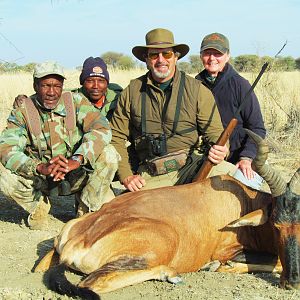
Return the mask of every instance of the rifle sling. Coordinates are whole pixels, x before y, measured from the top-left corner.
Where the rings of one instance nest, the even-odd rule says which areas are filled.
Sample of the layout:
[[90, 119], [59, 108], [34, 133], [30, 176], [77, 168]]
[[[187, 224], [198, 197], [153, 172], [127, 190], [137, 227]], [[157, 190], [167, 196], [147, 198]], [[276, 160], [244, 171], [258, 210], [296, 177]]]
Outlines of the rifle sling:
[[40, 141], [41, 129], [41, 125], [40, 116], [38, 111], [34, 103], [31, 98], [27, 97], [24, 101], [24, 105], [26, 114], [26, 121], [29, 128], [30, 133], [34, 136], [36, 137], [39, 157], [40, 159], [42, 158], [41, 139]]
[[[24, 105], [26, 114], [25, 117], [31, 134], [36, 137], [38, 150], [39, 158], [42, 159], [42, 154], [41, 141], [40, 137], [42, 132], [41, 120], [38, 109], [36, 107], [32, 99], [27, 97], [24, 101]], [[72, 142], [72, 133], [76, 125], [75, 109], [71, 92], [64, 92], [62, 95], [66, 111], [65, 125], [68, 135], [70, 143]], [[49, 123], [50, 141], [52, 147], [51, 132], [53, 131], [52, 127]]]

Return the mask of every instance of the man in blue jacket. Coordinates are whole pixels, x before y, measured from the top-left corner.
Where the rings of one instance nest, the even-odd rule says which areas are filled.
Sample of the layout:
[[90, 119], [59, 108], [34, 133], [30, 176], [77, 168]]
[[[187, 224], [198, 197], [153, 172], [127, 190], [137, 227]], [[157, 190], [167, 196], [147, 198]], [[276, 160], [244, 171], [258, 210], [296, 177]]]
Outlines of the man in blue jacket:
[[[224, 128], [228, 125], [240, 105], [241, 101], [250, 88], [250, 83], [236, 72], [230, 64], [229, 41], [223, 34], [217, 33], [212, 33], [204, 37], [201, 44], [200, 55], [203, 65], [205, 69], [195, 77], [199, 80], [212, 91], [219, 110]], [[253, 170], [251, 164], [256, 154], [256, 146], [246, 134], [243, 128], [247, 128], [264, 138], [266, 134], [266, 130], [264, 124], [260, 107], [258, 100], [254, 92], [252, 92], [240, 113], [237, 117], [238, 123], [233, 133], [230, 138], [230, 152], [228, 161], [236, 165], [238, 169], [234, 177], [255, 188], [259, 188], [262, 180]]]

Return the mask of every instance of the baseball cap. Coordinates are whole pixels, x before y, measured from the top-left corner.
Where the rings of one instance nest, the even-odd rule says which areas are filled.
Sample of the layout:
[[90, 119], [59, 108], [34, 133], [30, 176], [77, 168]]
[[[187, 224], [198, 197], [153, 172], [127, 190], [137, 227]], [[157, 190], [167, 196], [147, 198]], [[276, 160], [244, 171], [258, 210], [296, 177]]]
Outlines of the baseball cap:
[[227, 37], [222, 34], [218, 33], [212, 33], [210, 34], [205, 36], [202, 41], [200, 49], [200, 53], [207, 49], [214, 49], [219, 51], [224, 54], [227, 52], [229, 52], [229, 42], [227, 38]]
[[44, 77], [48, 75], [58, 75], [66, 79], [63, 68], [61, 65], [54, 61], [45, 61], [45, 62], [38, 64], [35, 65], [33, 76], [35, 78], [40, 78]]

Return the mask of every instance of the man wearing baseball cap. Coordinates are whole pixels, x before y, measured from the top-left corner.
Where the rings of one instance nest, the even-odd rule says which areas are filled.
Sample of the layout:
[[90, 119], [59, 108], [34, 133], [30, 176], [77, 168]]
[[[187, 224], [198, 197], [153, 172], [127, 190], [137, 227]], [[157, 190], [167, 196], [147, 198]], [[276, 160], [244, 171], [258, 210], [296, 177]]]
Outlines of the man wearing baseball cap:
[[110, 83], [110, 79], [106, 63], [99, 57], [90, 57], [85, 60], [83, 64], [82, 71], [79, 78], [82, 87], [75, 91], [82, 93], [86, 97], [90, 100], [92, 104], [100, 110], [102, 115], [104, 115], [110, 121], [112, 114], [115, 109], [117, 102], [118, 97], [121, 91], [122, 91], [122, 87], [114, 83]]
[[[222, 165], [228, 150], [227, 146], [210, 145], [215, 143], [223, 130], [221, 120], [212, 93], [198, 81], [178, 70], [176, 66], [177, 61], [186, 55], [189, 50], [188, 45], [175, 43], [173, 33], [167, 29], [157, 28], [146, 33], [146, 45], [136, 46], [132, 49], [133, 55], [141, 61], [145, 62], [149, 71], [144, 75], [130, 82], [129, 86], [121, 93], [117, 106], [111, 121], [113, 135], [112, 142], [121, 156], [118, 172], [120, 180], [129, 191], [139, 191], [142, 187], [146, 189], [190, 182], [197, 173], [197, 168], [193, 170], [189, 169], [189, 163], [195, 159], [200, 160], [204, 157], [204, 153], [208, 154], [208, 159], [218, 166], [213, 168], [211, 175], [216, 174], [218, 167]], [[124, 140], [130, 141], [130, 147], [124, 147]], [[202, 138], [201, 151], [198, 137]], [[228, 171], [223, 169], [220, 171], [225, 173]]]
[[[195, 77], [199, 80], [212, 91], [219, 109], [222, 121], [224, 127], [226, 127], [234, 115], [243, 99], [250, 88], [249, 82], [237, 73], [233, 68], [229, 62], [230, 57], [229, 46], [229, 42], [226, 36], [220, 33], [215, 32], [205, 36], [201, 42], [200, 51], [200, 58], [205, 69]], [[256, 155], [256, 145], [247, 137], [243, 128], [247, 128], [264, 138], [266, 133], [259, 102], [253, 91], [237, 117], [238, 123], [230, 138], [230, 152], [228, 161], [236, 165], [237, 169], [233, 176], [248, 185], [254, 188], [259, 189], [262, 183], [260, 176], [254, 172], [251, 166], [252, 161]]]
[[7, 122], [7, 126], [0, 135], [0, 187], [3, 194], [14, 200], [22, 207], [29, 212], [28, 224], [31, 229], [42, 229], [47, 227], [48, 220], [47, 216], [50, 208], [49, 198], [61, 195], [75, 194], [79, 214], [99, 209], [106, 200], [106, 193], [110, 193], [109, 185], [113, 178], [118, 165], [119, 156], [114, 147], [109, 144], [111, 140], [111, 131], [107, 119], [101, 115], [100, 111], [93, 106], [88, 99], [77, 93], [63, 92], [63, 85], [65, 78], [62, 66], [55, 62], [45, 62], [36, 65], [33, 75], [34, 96], [26, 97], [12, 110]]

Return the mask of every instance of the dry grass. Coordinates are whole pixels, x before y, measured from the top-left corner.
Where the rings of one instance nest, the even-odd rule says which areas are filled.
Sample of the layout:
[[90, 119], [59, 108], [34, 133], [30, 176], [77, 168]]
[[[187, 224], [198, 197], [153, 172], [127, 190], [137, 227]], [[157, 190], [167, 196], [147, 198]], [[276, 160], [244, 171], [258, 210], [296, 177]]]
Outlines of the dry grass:
[[[300, 147], [299, 143], [300, 133], [300, 72], [295, 71], [293, 72], [276, 73], [268, 72], [264, 74], [255, 91], [259, 99], [264, 119], [268, 134], [267, 136], [268, 142], [271, 147], [270, 163], [290, 171], [295, 171], [300, 165]], [[256, 74], [244, 74], [245, 77], [249, 79], [250, 82], [254, 82]]]
[[[271, 146], [272, 150], [276, 155], [276, 161], [290, 166], [292, 164], [298, 165], [300, 161], [300, 155], [298, 142], [300, 135], [300, 72], [296, 72], [276, 73], [268, 72], [264, 74], [255, 91], [259, 99], [266, 126], [268, 131], [268, 139]], [[1, 103], [0, 116], [0, 131], [4, 128], [7, 117], [11, 109], [14, 97], [19, 94], [25, 94], [29, 95], [33, 93], [32, 82], [32, 75], [27, 73], [17, 73], [15, 74], [7, 74], [1, 75], [0, 90], [0, 99]], [[136, 69], [128, 71], [115, 69], [111, 69], [110, 72], [111, 81], [119, 84], [125, 88], [131, 79], [135, 78], [145, 73], [144, 69]], [[79, 86], [79, 76], [80, 72], [76, 70], [70, 70], [66, 72], [67, 79], [65, 82], [65, 89], [71, 89]], [[242, 74], [252, 83], [257, 75], [257, 73]]]
[[[1, 106], [0, 111], [0, 131], [3, 129], [6, 123], [7, 116], [8, 116], [11, 110], [14, 99], [17, 95], [22, 94], [30, 95], [34, 93], [32, 85], [32, 74], [18, 72], [20, 73], [6, 74], [1, 74], [0, 89], [0, 102]], [[126, 87], [131, 79], [133, 79], [145, 73], [145, 70], [141, 69], [135, 69], [127, 71], [125, 70], [111, 69], [113, 70], [109, 70], [110, 74], [110, 81], [120, 84], [122, 87]], [[80, 86], [79, 82], [79, 78], [80, 72], [76, 70], [67, 70], [66, 75], [67, 79], [64, 84], [64, 89], [72, 89], [76, 88]]]

